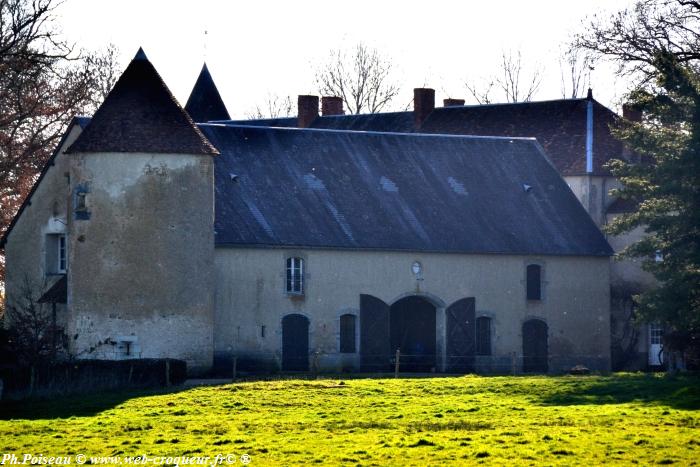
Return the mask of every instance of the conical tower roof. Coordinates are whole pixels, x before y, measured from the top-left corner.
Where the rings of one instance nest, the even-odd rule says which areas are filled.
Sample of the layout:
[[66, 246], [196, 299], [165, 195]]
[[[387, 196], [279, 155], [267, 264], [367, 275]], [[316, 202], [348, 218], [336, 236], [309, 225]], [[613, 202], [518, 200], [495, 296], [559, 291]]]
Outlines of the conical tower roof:
[[230, 120], [229, 114], [214, 82], [206, 64], [205, 63], [188, 99], [185, 109], [195, 122], [204, 122], [216, 120]]
[[181, 107], [146, 56], [142, 49], [140, 49], [99, 108], [88, 125], [68, 151], [72, 153], [81, 152], [137, 152], [214, 155], [219, 153], [200, 131], [186, 112]]

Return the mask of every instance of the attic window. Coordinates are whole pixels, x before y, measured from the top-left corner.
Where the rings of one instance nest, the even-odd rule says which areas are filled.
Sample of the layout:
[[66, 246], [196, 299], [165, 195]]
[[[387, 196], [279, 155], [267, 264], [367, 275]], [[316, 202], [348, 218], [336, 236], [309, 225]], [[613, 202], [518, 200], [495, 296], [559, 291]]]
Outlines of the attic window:
[[304, 295], [304, 259], [297, 257], [289, 257], [286, 262], [286, 290], [287, 294]]

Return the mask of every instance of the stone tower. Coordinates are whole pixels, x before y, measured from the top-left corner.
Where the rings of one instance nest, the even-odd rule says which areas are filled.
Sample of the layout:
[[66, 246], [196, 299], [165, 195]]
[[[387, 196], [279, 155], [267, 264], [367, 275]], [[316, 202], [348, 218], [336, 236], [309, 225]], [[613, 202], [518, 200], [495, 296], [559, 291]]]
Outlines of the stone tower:
[[212, 159], [218, 152], [202, 134], [175, 99], [143, 51], [139, 50], [87, 127], [67, 152], [71, 158], [69, 177], [70, 195], [68, 219], [68, 331], [75, 355], [91, 358], [177, 358], [187, 360], [189, 372], [196, 373], [211, 367], [213, 347], [214, 176]]

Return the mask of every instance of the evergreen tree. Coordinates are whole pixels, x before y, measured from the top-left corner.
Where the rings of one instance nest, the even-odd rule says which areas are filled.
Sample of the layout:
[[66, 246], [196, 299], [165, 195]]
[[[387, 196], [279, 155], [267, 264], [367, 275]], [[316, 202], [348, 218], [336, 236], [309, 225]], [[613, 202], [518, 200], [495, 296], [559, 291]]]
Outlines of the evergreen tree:
[[623, 11], [607, 24], [593, 23], [587, 33], [579, 38], [577, 46], [615, 60], [623, 73], [627, 73], [636, 79], [636, 86], [629, 96], [629, 103], [644, 116], [640, 122], [624, 121], [615, 132], [639, 158], [635, 161], [612, 161], [609, 166], [613, 175], [618, 177], [624, 186], [614, 194], [638, 202], [636, 211], [616, 218], [607, 229], [609, 233], [619, 235], [642, 226], [648, 235], [622, 252], [623, 256], [643, 258], [643, 267], [658, 279], [658, 286], [636, 297], [639, 317], [646, 322], [659, 322], [668, 328], [666, 345], [677, 350], [697, 349], [700, 345], [700, 46], [700, 5], [696, 2], [660, 0], [641, 0], [631, 10]]

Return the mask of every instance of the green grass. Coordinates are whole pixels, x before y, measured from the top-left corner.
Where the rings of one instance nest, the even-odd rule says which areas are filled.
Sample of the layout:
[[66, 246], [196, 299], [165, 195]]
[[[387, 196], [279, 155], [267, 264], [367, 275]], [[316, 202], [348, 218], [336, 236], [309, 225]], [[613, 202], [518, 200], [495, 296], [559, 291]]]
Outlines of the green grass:
[[83, 453], [88, 455], [213, 456], [219, 453], [250, 454], [253, 465], [347, 464], [352, 465], [433, 465], [454, 463], [578, 465], [617, 464], [662, 464], [695, 465], [700, 459], [700, 378], [630, 374], [607, 377], [450, 377], [391, 379], [295, 379], [246, 382], [171, 392], [127, 392], [0, 405], [0, 453], [59, 455]]

